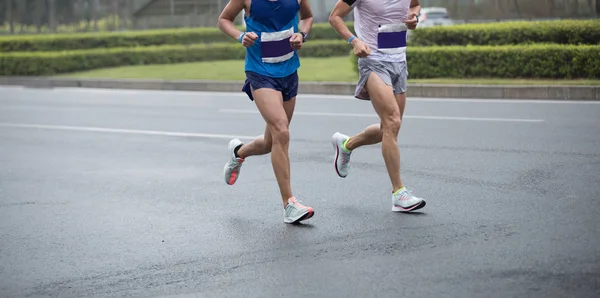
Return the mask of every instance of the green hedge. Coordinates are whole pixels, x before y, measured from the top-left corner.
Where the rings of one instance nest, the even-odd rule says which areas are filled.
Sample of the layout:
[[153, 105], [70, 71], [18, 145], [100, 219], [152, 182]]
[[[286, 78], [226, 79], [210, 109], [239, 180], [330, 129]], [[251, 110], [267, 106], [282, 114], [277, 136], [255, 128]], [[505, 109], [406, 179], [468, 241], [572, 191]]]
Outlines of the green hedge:
[[[111, 48], [145, 46], [168, 45], [183, 45], [201, 43], [209, 43], [236, 42], [216, 28], [192, 28], [190, 29], [152, 30], [146, 31], [118, 32], [43, 35], [4, 36], [0, 38], [0, 52], [48, 51], [78, 50], [102, 48]], [[328, 40], [333, 39], [340, 40], [338, 34], [331, 28], [329, 24], [315, 24], [312, 29], [309, 37], [311, 41], [316, 40]], [[353, 30], [352, 24], [348, 24], [351, 30]]]
[[[189, 46], [177, 45], [104, 49], [99, 49], [57, 52], [36, 52], [8, 53], [0, 54], [0, 75], [23, 76], [40, 76], [110, 67], [133, 65], [162, 64], [202, 61], [245, 59], [245, 48], [238, 44], [224, 43], [216, 43], [214, 44], [198, 44]], [[303, 57], [320, 57], [343, 56], [347, 55], [349, 47], [344, 41], [315, 41], [305, 44], [298, 54]]]
[[451, 26], [443, 26], [418, 29], [414, 31], [411, 37], [411, 42], [415, 45], [425, 46], [432, 45], [499, 45], [544, 43], [567, 44], [600, 44], [600, 20], [566, 20], [554, 21], [520, 22], [491, 23], [481, 24], [466, 24]]
[[[431, 47], [412, 47], [407, 50], [409, 78], [458, 78], [481, 77], [508, 78], [548, 78], [565, 79], [582, 78], [595, 79], [600, 78], [600, 45], [572, 45], [538, 44], [536, 45], [483, 46], [453, 46]], [[357, 58], [351, 53], [351, 58], [354, 63], [353, 68], [357, 73]]]

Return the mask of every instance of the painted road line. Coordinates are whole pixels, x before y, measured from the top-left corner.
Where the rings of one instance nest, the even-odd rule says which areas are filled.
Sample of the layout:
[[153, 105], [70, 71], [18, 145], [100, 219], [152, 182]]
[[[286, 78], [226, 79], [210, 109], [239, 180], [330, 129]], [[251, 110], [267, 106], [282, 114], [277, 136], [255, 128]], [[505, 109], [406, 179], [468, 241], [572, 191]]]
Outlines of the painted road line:
[[[414, 97], [407, 97], [407, 102], [431, 102], [454, 103], [473, 103], [520, 104], [580, 104], [599, 105], [600, 101], [578, 100], [554, 100], [532, 99], [481, 99], [459, 98], [436, 98]], [[351, 100], [358, 101], [355, 97], [348, 95], [322, 94], [298, 94], [298, 101], [304, 98], [309, 99], [316, 99], [327, 100], [331, 99], [336, 100]], [[237, 92], [233, 93], [229, 92], [218, 92], [203, 91], [199, 92], [189, 92], [193, 94], [211, 97], [247, 97], [246, 93]]]
[[0, 127], [21, 128], [37, 129], [56, 130], [71, 131], [94, 132], [105, 133], [128, 134], [149, 135], [162, 136], [181, 137], [204, 138], [208, 138], [231, 139], [235, 138], [252, 140], [256, 138], [256, 136], [245, 136], [235, 135], [219, 134], [197, 133], [180, 132], [160, 131], [142, 130], [122, 129], [91, 127], [75, 126], [53, 125], [28, 124], [22, 123], [0, 123]]
[[[205, 100], [215, 98], [247, 98], [246, 93], [236, 92], [222, 92], [200, 91], [155, 90], [141, 90], [119, 89], [81, 88], [62, 87], [42, 91], [45, 92], [80, 92], [84, 93], [115, 94], [143, 95], [150, 93], [167, 93], [176, 96], [193, 96], [192, 100]], [[431, 102], [454, 103], [480, 103], [487, 104], [491, 103], [500, 104], [558, 104], [567, 105], [572, 104], [599, 105], [600, 101], [571, 100], [513, 99], [480, 99], [458, 98], [432, 98], [408, 97], [408, 102]], [[357, 100], [353, 96], [345, 95], [323, 94], [299, 94], [298, 98], [327, 100], [331, 99], [336, 100]], [[41, 92], [39, 90], [13, 86], [0, 86], [0, 90]]]
[[[472, 117], [461, 117], [439, 116], [428, 116], [406, 115], [402, 118], [409, 119], [441, 120], [470, 121], [477, 121], [500, 122], [519, 122], [536, 123], [543, 122], [546, 120], [540, 119], [528, 119], [506, 118], [494, 118]], [[317, 112], [294, 112], [294, 115], [315, 116], [347, 117], [377, 118], [378, 116], [375, 114], [349, 113], [339, 113]], [[256, 110], [226, 109], [221, 109], [220, 112], [225, 113], [252, 114], [257, 114], [260, 113]]]

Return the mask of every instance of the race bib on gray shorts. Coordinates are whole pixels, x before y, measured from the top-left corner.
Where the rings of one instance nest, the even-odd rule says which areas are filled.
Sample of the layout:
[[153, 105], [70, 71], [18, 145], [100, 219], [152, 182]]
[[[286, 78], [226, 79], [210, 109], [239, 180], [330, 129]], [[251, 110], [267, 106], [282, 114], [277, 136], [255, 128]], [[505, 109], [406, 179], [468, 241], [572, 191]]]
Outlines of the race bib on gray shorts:
[[369, 94], [366, 90], [366, 84], [370, 74], [372, 72], [379, 76], [385, 83], [393, 88], [394, 94], [401, 94], [406, 92], [407, 88], [407, 80], [408, 74], [407, 63], [406, 61], [398, 62], [391, 62], [376, 60], [368, 58], [361, 58], [358, 60], [359, 78], [355, 92], [355, 97], [364, 100], [370, 100]]

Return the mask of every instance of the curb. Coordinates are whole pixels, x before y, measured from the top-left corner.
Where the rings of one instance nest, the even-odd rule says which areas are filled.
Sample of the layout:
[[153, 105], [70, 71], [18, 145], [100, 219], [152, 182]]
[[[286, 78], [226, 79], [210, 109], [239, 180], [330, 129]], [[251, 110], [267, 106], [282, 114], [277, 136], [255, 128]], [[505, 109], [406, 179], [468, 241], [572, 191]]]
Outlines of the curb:
[[[543, 100], [583, 100], [600, 101], [600, 86], [542, 86], [490, 85], [452, 85], [430, 84], [410, 84], [408, 91], [410, 97], [439, 98], [503, 99], [526, 100], [538, 99]], [[11, 86], [21, 86], [35, 88], [93, 88], [151, 90], [188, 91], [229, 92], [240, 92], [243, 82], [239, 81], [177, 80], [178, 81], [162, 80], [113, 79], [48, 78], [40, 77], [0, 77], [0, 85]], [[354, 95], [355, 83], [341, 82], [301, 82], [299, 86], [299, 94]]]

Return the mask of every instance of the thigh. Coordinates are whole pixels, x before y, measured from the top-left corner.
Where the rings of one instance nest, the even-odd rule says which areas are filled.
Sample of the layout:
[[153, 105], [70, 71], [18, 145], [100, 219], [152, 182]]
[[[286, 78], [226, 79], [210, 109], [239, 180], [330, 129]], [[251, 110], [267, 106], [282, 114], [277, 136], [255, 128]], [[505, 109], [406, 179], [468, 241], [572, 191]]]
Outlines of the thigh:
[[[288, 128], [291, 122], [294, 110], [295, 109], [296, 97], [294, 97], [289, 100], [283, 102], [283, 108], [286, 115], [288, 126]], [[272, 136], [271, 134], [269, 125], [267, 124], [265, 128], [264, 139], [269, 143], [273, 142], [272, 141]]]
[[283, 78], [277, 79], [282, 88], [283, 102], [287, 102], [293, 99], [297, 96], [298, 92], [299, 84], [299, 79], [298, 74], [299, 73], [295, 72], [294, 73], [288, 76]]
[[392, 78], [389, 72], [384, 63], [380, 61], [368, 58], [362, 58], [358, 60], [359, 75], [359, 79], [357, 83], [356, 89], [354, 94], [356, 98], [364, 100], [371, 100], [372, 95], [369, 89], [371, 84], [369, 82], [371, 79], [373, 73], [375, 73], [385, 84], [389, 86], [393, 86]]
[[396, 101], [400, 111], [400, 116], [402, 117], [404, 113], [406, 102], [407, 81], [408, 73], [407, 66], [406, 62], [401, 62], [399, 63], [394, 63], [394, 64], [391, 70], [394, 72], [395, 79], [393, 84], [394, 88], [394, 93]]
[[395, 94], [395, 99], [398, 107], [399, 109], [401, 119], [403, 116], [406, 104], [406, 93], [401, 93], [403, 94]]
[[267, 88], [262, 88], [256, 90], [252, 89], [252, 94], [256, 105], [261, 115], [265, 121], [268, 126], [277, 126], [285, 124], [287, 126], [288, 122], [288, 118], [285, 111], [281, 92], [273, 89]]
[[[277, 79], [278, 83], [282, 86], [282, 91], [281, 93], [283, 101], [283, 108], [286, 114], [288, 127], [291, 122], [294, 110], [295, 110], [296, 98], [298, 90], [298, 86], [299, 80], [297, 71], [293, 73], [293, 74], [284, 78]], [[272, 141], [269, 124], [268, 123], [265, 129], [264, 139], [268, 142]]]
[[381, 119], [383, 125], [384, 123], [389, 120], [400, 116], [399, 108], [394, 95], [393, 88], [383, 80], [375, 73], [371, 72], [366, 85], [369, 91], [369, 96], [375, 110]]
[[255, 100], [255, 92], [259, 91], [259, 96], [264, 89], [268, 89], [273, 90], [281, 94], [283, 89], [283, 87], [278, 79], [252, 72], [246, 72], [246, 80], [242, 89], [248, 96], [250, 100]]

